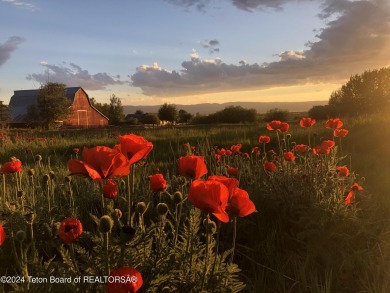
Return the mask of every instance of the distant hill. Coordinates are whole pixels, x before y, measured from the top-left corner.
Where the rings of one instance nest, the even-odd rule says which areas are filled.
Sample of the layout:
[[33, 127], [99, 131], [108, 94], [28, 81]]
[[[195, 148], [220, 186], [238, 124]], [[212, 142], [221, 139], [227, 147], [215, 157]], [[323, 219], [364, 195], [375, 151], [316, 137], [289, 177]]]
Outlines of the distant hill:
[[[259, 113], [266, 113], [269, 109], [277, 108], [290, 111], [291, 112], [302, 112], [307, 111], [314, 106], [319, 105], [324, 105], [328, 104], [328, 101], [307, 101], [305, 102], [232, 102], [219, 104], [217, 103], [206, 103], [190, 105], [184, 105], [176, 104], [178, 110], [182, 109], [192, 114], [199, 113], [203, 115], [208, 115], [224, 109], [229, 106], [235, 106], [239, 105], [245, 108], [254, 108]], [[138, 106], [124, 105], [124, 111], [125, 115], [135, 113], [136, 110], [141, 110], [146, 113], [157, 113], [161, 105], [145, 106]]]

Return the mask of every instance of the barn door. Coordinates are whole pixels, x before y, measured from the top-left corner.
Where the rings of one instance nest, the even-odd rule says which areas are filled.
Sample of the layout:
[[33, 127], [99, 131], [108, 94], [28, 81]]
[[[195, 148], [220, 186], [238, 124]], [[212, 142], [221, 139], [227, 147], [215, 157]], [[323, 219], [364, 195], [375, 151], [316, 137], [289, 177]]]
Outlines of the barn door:
[[88, 119], [87, 110], [77, 110], [78, 122], [78, 126], [81, 127], [88, 127]]

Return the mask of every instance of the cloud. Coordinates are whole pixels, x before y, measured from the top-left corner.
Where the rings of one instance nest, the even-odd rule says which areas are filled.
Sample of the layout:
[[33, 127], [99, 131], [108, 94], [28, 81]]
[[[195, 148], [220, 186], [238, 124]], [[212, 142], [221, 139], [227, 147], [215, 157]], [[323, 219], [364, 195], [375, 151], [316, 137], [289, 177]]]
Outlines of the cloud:
[[[269, 63], [260, 63], [248, 64], [243, 60], [236, 64], [226, 64], [221, 59], [207, 60], [202, 60], [198, 54], [194, 51], [191, 60], [182, 62], [182, 68], [178, 71], [170, 71], [160, 67], [138, 67], [135, 74], [131, 76], [133, 86], [140, 87], [144, 94], [160, 96], [179, 95], [186, 95], [215, 92], [263, 89], [280, 86], [311, 84], [327, 82], [336, 83], [343, 83], [353, 74], [360, 73], [366, 70], [390, 65], [390, 6], [388, 1], [380, 0], [360, 0], [355, 1], [327, 0], [323, 4], [320, 16], [328, 21], [325, 27], [318, 32], [315, 41], [307, 42], [305, 50], [286, 50], [277, 54], [280, 60]], [[260, 5], [268, 5], [271, 1], [241, 0], [235, 0], [243, 6], [256, 8]], [[281, 1], [272, 1], [275, 5], [293, 1]]]
[[220, 51], [219, 46], [219, 41], [215, 39], [211, 40], [206, 40], [202, 42], [201, 41], [201, 45], [204, 49], [205, 48], [209, 49], [209, 54], [214, 54], [212, 53], [218, 52]]
[[24, 41], [24, 39], [18, 36], [13, 36], [9, 38], [8, 39], [5, 43], [1, 44], [0, 42], [0, 66], [4, 64], [11, 56], [11, 53], [17, 49], [20, 44]]
[[91, 74], [86, 70], [82, 69], [80, 66], [73, 63], [69, 63], [63, 62], [63, 65], [52, 65], [45, 61], [41, 61], [40, 64], [46, 68], [45, 72], [40, 74], [33, 73], [28, 75], [26, 78], [28, 80], [33, 80], [39, 82], [43, 84], [49, 81], [63, 83], [69, 86], [80, 86], [85, 89], [92, 90], [101, 90], [106, 89], [107, 86], [111, 85], [124, 84], [125, 82], [120, 80], [120, 75], [113, 77], [104, 72], [102, 73]]
[[36, 9], [36, 6], [33, 4], [25, 1], [13, 0], [2, 0], [2, 2], [4, 2], [9, 3], [18, 7], [29, 9], [33, 11], [37, 10]]
[[209, 3], [212, 0], [165, 0], [166, 2], [179, 6], [183, 7], [187, 10], [193, 7], [200, 11], [204, 11], [206, 7]]

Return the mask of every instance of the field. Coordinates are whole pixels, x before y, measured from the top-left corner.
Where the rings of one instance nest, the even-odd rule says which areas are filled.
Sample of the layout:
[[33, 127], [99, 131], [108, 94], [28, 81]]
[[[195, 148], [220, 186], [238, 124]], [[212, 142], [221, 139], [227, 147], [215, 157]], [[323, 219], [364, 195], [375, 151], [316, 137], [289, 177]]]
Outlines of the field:
[[[43, 131], [28, 130], [5, 130], [0, 137], [0, 163], [4, 165], [14, 157], [22, 161], [21, 172], [3, 172], [1, 188], [0, 223], [4, 228], [5, 238], [0, 248], [0, 275], [19, 277], [1, 281], [0, 292], [112, 292], [390, 292], [390, 253], [390, 148], [390, 119], [385, 116], [368, 116], [342, 120], [348, 135], [342, 138], [333, 136], [333, 129], [324, 128], [325, 121], [319, 121], [311, 127], [300, 127], [299, 121], [291, 121], [287, 132], [266, 129], [266, 123], [246, 125], [191, 126], [153, 129], [131, 128]], [[153, 149], [131, 165], [129, 175], [119, 176], [112, 170], [120, 165], [110, 154], [103, 159], [96, 155], [87, 155], [107, 173], [100, 172], [101, 180], [78, 163], [68, 163], [69, 160], [87, 160], [83, 147], [105, 146], [111, 148], [120, 143], [120, 137], [131, 132], [153, 144]], [[217, 197], [216, 203], [204, 202], [196, 197], [205, 190], [196, 188], [198, 161], [192, 168], [197, 169], [180, 175], [179, 161], [188, 155], [204, 157], [207, 173], [200, 178], [204, 180], [213, 175], [222, 176], [231, 184], [237, 181], [242, 194], [247, 192], [257, 211], [252, 213], [247, 200], [237, 200], [240, 211], [249, 214], [242, 217], [232, 209], [228, 210], [229, 222], [221, 221], [226, 215], [220, 209], [223, 191], [228, 189], [231, 208], [232, 191], [223, 185], [216, 194], [202, 181], [206, 190]], [[329, 153], [314, 154], [312, 150], [300, 153], [294, 146], [301, 144], [315, 146], [334, 139], [335, 145], [329, 146]], [[137, 280], [126, 280], [126, 289], [106, 285], [107, 281], [97, 278], [111, 275], [137, 276]], [[273, 162], [277, 170], [265, 169], [264, 162]], [[259, 143], [259, 136], [270, 136], [270, 143]], [[78, 219], [65, 227], [64, 219]], [[293, 152], [296, 159], [284, 155], [289, 151]], [[343, 165], [351, 172], [343, 175]], [[150, 178], [154, 174], [161, 174], [163, 178]], [[221, 149], [232, 150], [231, 156]], [[158, 179], [152, 187], [149, 180]]]

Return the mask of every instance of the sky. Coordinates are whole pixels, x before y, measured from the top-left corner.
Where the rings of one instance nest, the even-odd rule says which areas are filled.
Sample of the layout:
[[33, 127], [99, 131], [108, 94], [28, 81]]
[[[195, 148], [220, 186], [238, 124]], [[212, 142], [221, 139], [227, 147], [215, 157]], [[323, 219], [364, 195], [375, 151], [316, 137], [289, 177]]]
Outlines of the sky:
[[71, 87], [80, 86], [92, 97], [103, 104], [114, 94], [121, 99], [123, 105], [159, 105], [166, 102], [176, 104], [216, 103], [247, 101], [269, 102], [304, 101], [328, 101], [331, 92], [339, 89], [351, 76], [390, 65], [390, 0], [132, 0], [97, 0], [91, 1], [61, 0], [0, 0], [0, 100], [7, 104], [14, 90], [36, 89], [48, 82], [59, 82]]

